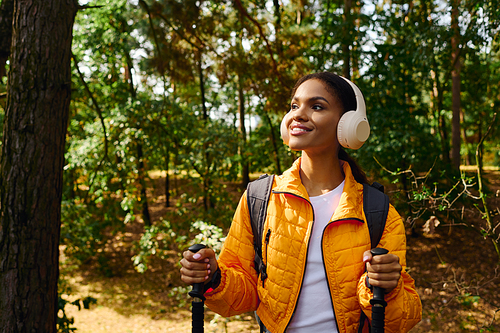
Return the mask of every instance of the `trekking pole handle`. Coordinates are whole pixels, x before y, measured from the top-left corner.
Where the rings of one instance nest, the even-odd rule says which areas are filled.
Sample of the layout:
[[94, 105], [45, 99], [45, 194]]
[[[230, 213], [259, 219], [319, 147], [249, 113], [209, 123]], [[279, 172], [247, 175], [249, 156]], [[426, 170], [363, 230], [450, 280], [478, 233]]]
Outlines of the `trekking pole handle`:
[[[385, 292], [384, 288], [373, 286], [373, 298], [369, 301], [372, 306], [372, 333], [384, 333], [385, 319], [385, 308], [387, 303], [384, 299]], [[370, 251], [373, 257], [380, 255], [388, 254], [388, 250], [381, 248], [375, 248]]]
[[[379, 304], [385, 307], [386, 306], [386, 302], [384, 300], [385, 291], [383, 288], [379, 287], [373, 286], [373, 296], [374, 294], [373, 301], [372, 299], [373, 303], [371, 301], [372, 305]], [[370, 250], [371, 253], [373, 257], [386, 254], [389, 252], [387, 249], [381, 248], [375, 248]]]
[[[193, 288], [189, 293], [190, 296], [196, 299], [200, 299], [197, 301], [201, 301], [205, 299], [204, 295], [203, 297], [204, 291], [204, 284], [203, 282], [201, 283], [195, 283], [193, 284]], [[205, 248], [207, 247], [203, 244], [194, 244], [188, 248], [188, 250], [194, 253], [196, 253], [200, 250]]]

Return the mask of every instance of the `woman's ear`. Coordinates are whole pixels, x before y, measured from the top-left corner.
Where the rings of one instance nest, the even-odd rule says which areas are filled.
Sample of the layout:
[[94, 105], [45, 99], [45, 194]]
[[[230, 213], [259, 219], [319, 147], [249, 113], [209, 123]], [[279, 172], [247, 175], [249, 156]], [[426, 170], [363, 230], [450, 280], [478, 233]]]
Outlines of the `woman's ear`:
[[283, 142], [287, 145], [289, 144], [289, 135], [287, 126], [288, 118], [290, 113], [288, 112], [283, 118], [280, 127], [280, 131]]

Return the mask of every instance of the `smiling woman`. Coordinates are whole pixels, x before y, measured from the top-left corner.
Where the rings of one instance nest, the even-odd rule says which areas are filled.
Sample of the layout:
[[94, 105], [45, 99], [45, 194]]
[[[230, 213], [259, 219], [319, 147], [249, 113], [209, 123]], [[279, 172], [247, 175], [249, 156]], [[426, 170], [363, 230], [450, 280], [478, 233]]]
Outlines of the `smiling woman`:
[[256, 272], [254, 261], [255, 254], [247, 195], [243, 195], [234, 217], [232, 225], [218, 261], [212, 249], [202, 249], [195, 255], [189, 252], [183, 252], [181, 279], [188, 284], [205, 282], [206, 305], [224, 317], [255, 310], [261, 321], [261, 332], [368, 332], [365, 318], [372, 318], [371, 286], [383, 288], [387, 294], [386, 329], [392, 332], [407, 332], [421, 319], [421, 304], [412, 279], [405, 270], [406, 262], [405, 226], [394, 207], [390, 206], [383, 234], [379, 244], [388, 250], [387, 254], [372, 256], [370, 237], [363, 205], [363, 183], [367, 182], [364, 172], [345, 152], [338, 140], [340, 131], [347, 139], [342, 145], [351, 147], [351, 138], [355, 138], [353, 147], [359, 148], [369, 135], [369, 127], [364, 108], [365, 104], [360, 91], [353, 83], [337, 75], [325, 72], [308, 75], [299, 80], [292, 91], [291, 108], [282, 121], [281, 132], [284, 141], [291, 149], [302, 151], [302, 155], [289, 170], [274, 178], [263, 229], [266, 236], [261, 245], [264, 269]]
[[285, 125], [288, 130], [288, 145], [293, 150], [302, 150], [304, 154], [320, 154], [327, 158], [337, 154], [333, 154], [338, 151], [339, 145], [336, 135], [336, 128], [339, 120], [342, 114], [342, 106], [339, 100], [326, 90], [325, 84], [321, 81], [316, 79], [312, 79], [305, 82], [298, 87], [292, 100], [290, 112], [285, 117]]

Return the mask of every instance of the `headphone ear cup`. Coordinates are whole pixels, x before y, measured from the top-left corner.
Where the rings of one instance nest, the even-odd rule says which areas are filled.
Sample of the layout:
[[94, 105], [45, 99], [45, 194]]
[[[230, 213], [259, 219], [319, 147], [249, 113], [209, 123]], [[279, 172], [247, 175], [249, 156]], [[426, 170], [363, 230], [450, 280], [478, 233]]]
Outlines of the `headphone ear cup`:
[[361, 115], [355, 111], [349, 111], [343, 114], [339, 122], [337, 128], [337, 137], [339, 142], [343, 147], [353, 149], [359, 149], [364, 143], [368, 138], [370, 134], [370, 128], [369, 124], [365, 115]]
[[280, 131], [281, 137], [284, 143], [284, 144], [288, 145], [289, 143], [289, 135], [287, 127], [287, 126], [288, 112], [283, 118], [281, 123], [280, 126]]

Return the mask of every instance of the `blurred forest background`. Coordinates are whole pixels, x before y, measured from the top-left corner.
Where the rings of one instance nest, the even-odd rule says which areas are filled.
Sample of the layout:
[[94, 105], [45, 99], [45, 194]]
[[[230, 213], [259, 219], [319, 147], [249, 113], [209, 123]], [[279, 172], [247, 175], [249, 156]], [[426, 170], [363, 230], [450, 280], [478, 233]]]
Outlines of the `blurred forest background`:
[[[350, 78], [362, 89], [373, 134], [361, 149], [349, 152], [364, 167], [370, 179], [383, 183], [408, 227], [409, 265], [424, 302], [424, 319], [414, 332], [500, 331], [499, 263], [500, 259], [500, 138], [498, 110], [500, 106], [500, 1], [473, 0], [372, 1], [332, 0], [95, 0], [88, 3], [81, 0], [73, 28], [71, 64], [71, 99], [64, 157], [60, 242], [59, 332], [137, 332], [140, 326], [118, 329], [138, 314], [147, 319], [139, 331], [155, 333], [156, 321], [165, 330], [187, 331], [189, 322], [187, 288], [179, 281], [178, 264], [180, 252], [197, 240], [218, 249], [231, 222], [232, 214], [247, 183], [262, 173], [282, 173], [300, 155], [287, 149], [279, 137], [279, 122], [289, 108], [290, 93], [296, 79], [311, 72], [330, 71]], [[213, 330], [237, 332], [257, 328], [249, 316], [227, 319], [208, 314]], [[7, 118], [9, 60], [1, 52], [0, 114]], [[14, 1], [1, 0], [2, 11]]]

